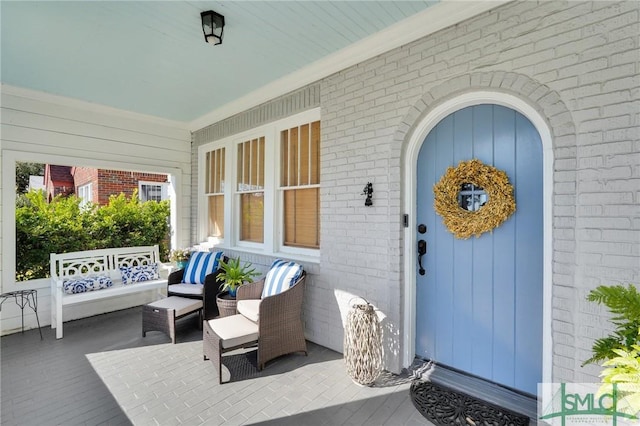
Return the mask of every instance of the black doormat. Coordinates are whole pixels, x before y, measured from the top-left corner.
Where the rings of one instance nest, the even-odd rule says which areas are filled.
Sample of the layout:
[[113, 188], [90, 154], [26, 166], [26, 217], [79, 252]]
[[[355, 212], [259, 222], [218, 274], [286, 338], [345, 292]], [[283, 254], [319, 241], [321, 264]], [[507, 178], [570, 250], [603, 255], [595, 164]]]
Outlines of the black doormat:
[[414, 380], [411, 385], [410, 393], [413, 404], [423, 416], [436, 425], [483, 426], [487, 425], [500, 426], [528, 426], [530, 421], [528, 417], [500, 407], [454, 390], [445, 386], [425, 381]]

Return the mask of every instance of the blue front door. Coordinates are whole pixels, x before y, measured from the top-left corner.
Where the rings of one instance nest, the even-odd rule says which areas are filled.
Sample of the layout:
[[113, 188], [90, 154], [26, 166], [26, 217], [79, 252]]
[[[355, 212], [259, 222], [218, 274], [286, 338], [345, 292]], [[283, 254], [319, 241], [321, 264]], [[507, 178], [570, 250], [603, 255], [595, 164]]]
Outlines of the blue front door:
[[[521, 114], [503, 106], [485, 104], [465, 108], [448, 115], [429, 133], [420, 150], [417, 166], [417, 223], [426, 225], [426, 232], [417, 234], [417, 240], [424, 239], [427, 244], [427, 252], [422, 263], [426, 270], [426, 275], [417, 275], [416, 355], [534, 395], [542, 376], [543, 210], [542, 147], [540, 136], [530, 121]], [[465, 240], [456, 239], [442, 223], [442, 218], [435, 213], [433, 187], [448, 168], [474, 158], [506, 172], [514, 189], [517, 210], [507, 221], [491, 232]]]

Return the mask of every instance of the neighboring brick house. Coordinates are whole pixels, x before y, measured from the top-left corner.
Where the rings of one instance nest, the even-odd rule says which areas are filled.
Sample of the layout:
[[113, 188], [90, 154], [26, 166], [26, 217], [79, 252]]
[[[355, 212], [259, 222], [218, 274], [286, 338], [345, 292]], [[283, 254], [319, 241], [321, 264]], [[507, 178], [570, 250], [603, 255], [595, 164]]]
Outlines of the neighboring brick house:
[[49, 201], [56, 195], [61, 194], [68, 195], [74, 193], [80, 197], [83, 203], [91, 202], [101, 205], [107, 204], [110, 196], [124, 193], [128, 198], [137, 190], [142, 201], [154, 200], [159, 201], [167, 198], [167, 175], [137, 172], [99, 169], [86, 167], [78, 167], [45, 165], [45, 182], [47, 190], [47, 197]]
[[55, 196], [60, 195], [66, 196], [74, 193], [75, 191], [74, 180], [71, 174], [71, 167], [46, 164], [45, 166], [44, 179], [45, 189], [47, 196], [47, 200], [50, 202]]

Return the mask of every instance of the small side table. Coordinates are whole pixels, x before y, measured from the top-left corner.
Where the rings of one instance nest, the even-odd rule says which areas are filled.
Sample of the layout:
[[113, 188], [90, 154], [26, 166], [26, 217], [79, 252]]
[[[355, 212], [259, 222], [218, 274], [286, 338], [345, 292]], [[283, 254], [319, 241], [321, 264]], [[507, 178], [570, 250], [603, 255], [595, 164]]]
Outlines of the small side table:
[[143, 338], [148, 331], [160, 331], [165, 333], [170, 337], [173, 344], [176, 344], [175, 325], [176, 320], [181, 318], [194, 312], [198, 312], [199, 319], [198, 320], [199, 327], [202, 327], [202, 312], [203, 304], [202, 300], [191, 299], [175, 296], [171, 296], [148, 304], [143, 306], [142, 331]]
[[16, 304], [21, 308], [22, 322], [22, 327], [21, 332], [24, 333], [24, 310], [25, 306], [28, 306], [34, 311], [36, 318], [41, 339], [42, 340], [43, 338], [37, 312], [37, 290], [33, 289], [28, 290], [19, 290], [0, 294], [0, 311], [3, 303], [8, 299], [13, 298]]

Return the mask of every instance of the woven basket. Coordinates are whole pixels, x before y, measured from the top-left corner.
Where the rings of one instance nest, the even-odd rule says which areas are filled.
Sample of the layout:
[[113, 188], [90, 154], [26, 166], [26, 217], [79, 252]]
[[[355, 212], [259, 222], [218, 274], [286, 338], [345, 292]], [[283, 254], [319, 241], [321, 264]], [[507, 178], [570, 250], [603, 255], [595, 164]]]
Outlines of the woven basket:
[[367, 386], [372, 384], [379, 375], [382, 369], [382, 358], [381, 327], [373, 306], [368, 303], [354, 305], [348, 313], [344, 339], [344, 356], [347, 372], [354, 382]]
[[237, 304], [237, 300], [234, 298], [226, 298], [229, 297], [227, 292], [218, 294], [216, 298], [216, 302], [218, 307], [220, 317], [224, 317], [234, 315], [237, 313], [236, 308]]

